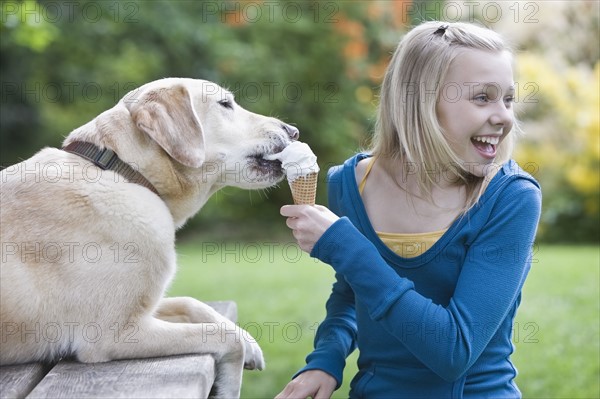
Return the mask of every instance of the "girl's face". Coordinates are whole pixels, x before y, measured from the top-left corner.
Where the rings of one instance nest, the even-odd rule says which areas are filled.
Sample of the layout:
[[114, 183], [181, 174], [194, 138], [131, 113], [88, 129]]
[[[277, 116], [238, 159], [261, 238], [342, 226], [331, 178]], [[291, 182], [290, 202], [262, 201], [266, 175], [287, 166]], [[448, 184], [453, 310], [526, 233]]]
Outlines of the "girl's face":
[[444, 135], [450, 146], [464, 163], [463, 167], [474, 175], [481, 177], [487, 173], [487, 168], [495, 159], [498, 146], [510, 131], [513, 124], [513, 115], [514, 85], [510, 54], [506, 52], [494, 52], [471, 49], [464, 49], [454, 60], [450, 66], [442, 88], [436, 110], [439, 122], [444, 131]]

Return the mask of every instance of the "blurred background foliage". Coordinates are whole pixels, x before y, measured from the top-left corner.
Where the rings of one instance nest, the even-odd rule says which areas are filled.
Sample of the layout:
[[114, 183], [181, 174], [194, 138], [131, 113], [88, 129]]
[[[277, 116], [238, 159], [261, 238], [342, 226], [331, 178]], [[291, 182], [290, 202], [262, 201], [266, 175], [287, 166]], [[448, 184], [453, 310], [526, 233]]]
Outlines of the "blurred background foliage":
[[[544, 206], [539, 240], [555, 242], [598, 242], [600, 238], [599, 204], [600, 114], [599, 19], [597, 1], [488, 2], [414, 1], [67, 1], [3, 1], [1, 9], [1, 48], [0, 163], [4, 167], [27, 158], [44, 146], [59, 146], [69, 132], [115, 104], [128, 91], [148, 81], [169, 76], [191, 77], [214, 81], [234, 91], [241, 106], [255, 112], [278, 117], [300, 128], [302, 141], [309, 143], [319, 158], [322, 171], [318, 202], [326, 203], [325, 170], [367, 146], [373, 126], [378, 89], [391, 53], [404, 32], [419, 21], [432, 19], [478, 21], [507, 35], [516, 49], [517, 105], [525, 134], [514, 157], [543, 184]], [[292, 199], [285, 183], [278, 188], [257, 192], [226, 188], [211, 199], [202, 213], [189, 222], [179, 235], [209, 234], [213, 237], [235, 234], [253, 237], [273, 237], [283, 225], [278, 208]]]

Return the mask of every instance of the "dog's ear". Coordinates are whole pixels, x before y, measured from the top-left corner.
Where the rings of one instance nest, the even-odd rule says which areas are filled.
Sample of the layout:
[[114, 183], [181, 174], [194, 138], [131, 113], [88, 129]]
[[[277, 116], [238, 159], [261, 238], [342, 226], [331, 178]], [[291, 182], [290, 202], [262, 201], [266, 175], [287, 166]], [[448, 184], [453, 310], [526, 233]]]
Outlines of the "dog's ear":
[[134, 96], [128, 99], [125, 103], [136, 126], [147, 134], [167, 152], [171, 157], [185, 166], [197, 168], [203, 164], [205, 157], [204, 139], [202, 125], [193, 107], [191, 95], [183, 85], [176, 85], [171, 87], [151, 90], [143, 93], [138, 97]]

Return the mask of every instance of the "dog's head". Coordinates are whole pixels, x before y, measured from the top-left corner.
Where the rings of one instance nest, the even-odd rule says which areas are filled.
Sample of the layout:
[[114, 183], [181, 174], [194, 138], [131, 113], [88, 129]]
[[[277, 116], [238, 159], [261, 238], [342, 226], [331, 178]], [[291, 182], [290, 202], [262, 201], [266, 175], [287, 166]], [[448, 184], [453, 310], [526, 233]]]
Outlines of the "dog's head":
[[129, 93], [122, 100], [128, 110], [137, 128], [145, 133], [163, 149], [173, 160], [185, 168], [202, 170], [203, 178], [215, 187], [232, 186], [249, 189], [256, 189], [269, 187], [283, 179], [284, 175], [279, 161], [267, 161], [263, 156], [279, 152], [299, 135], [298, 129], [282, 122], [278, 119], [249, 112], [237, 104], [232, 93], [214, 83], [203, 80], [176, 78], [168, 78], [149, 83]]

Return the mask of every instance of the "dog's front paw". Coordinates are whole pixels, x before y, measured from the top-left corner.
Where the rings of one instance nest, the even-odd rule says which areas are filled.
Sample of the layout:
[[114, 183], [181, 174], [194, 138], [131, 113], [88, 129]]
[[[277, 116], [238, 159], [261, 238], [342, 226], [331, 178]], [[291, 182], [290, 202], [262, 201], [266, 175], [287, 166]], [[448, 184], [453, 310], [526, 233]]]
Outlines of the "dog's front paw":
[[265, 362], [262, 351], [258, 343], [253, 339], [245, 338], [245, 349], [244, 368], [250, 370], [263, 370], [265, 367]]

